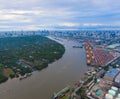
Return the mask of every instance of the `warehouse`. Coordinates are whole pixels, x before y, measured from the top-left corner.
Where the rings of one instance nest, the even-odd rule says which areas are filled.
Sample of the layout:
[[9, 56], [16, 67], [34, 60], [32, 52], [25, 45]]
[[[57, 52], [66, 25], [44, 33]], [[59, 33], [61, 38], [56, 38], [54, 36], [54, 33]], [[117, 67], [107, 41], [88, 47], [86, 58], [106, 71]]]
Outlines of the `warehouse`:
[[105, 74], [104, 79], [109, 81], [113, 81], [118, 74], [119, 74], [120, 70], [120, 69], [116, 68], [118, 69], [111, 69]]
[[115, 82], [114, 85], [115, 86], [119, 88], [120, 88], [120, 72], [116, 77], [114, 81]]

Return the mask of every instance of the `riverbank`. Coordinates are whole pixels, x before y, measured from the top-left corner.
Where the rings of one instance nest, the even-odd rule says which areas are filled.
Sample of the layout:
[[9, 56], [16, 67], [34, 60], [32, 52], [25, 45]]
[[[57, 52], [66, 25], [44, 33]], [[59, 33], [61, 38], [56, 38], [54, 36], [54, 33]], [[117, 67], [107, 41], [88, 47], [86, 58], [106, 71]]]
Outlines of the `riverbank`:
[[21, 81], [15, 78], [12, 80], [9, 79], [8, 81], [0, 85], [0, 95], [2, 99], [34, 99], [32, 98], [38, 99], [36, 98], [45, 99], [51, 99], [54, 92], [57, 92], [62, 89], [66, 86], [69, 85], [73, 85], [83, 76], [87, 69], [86, 61], [86, 57], [85, 50], [84, 48], [79, 49], [75, 49], [71, 46], [79, 44], [75, 42], [70, 40], [63, 39], [62, 43], [63, 43], [65, 48], [65, 52], [62, 58], [50, 64], [49, 65], [48, 67], [39, 72], [38, 71], [34, 72], [33, 71], [33, 75], [27, 79], [25, 79]]
[[[56, 42], [45, 37], [39, 36], [24, 36], [22, 37], [15, 37], [1, 38], [0, 41], [0, 57], [1, 55], [0, 61], [1, 59], [0, 66], [0, 83], [4, 82], [8, 80], [8, 78], [13, 78], [17, 77], [18, 79], [20, 76], [20, 80], [23, 78], [27, 78], [33, 71], [38, 70], [40, 71], [41, 70], [49, 66], [47, 65], [61, 58], [63, 55], [65, 51], [65, 50], [64, 46], [59, 43]], [[6, 44], [3, 44], [4, 43]]]
[[[78, 84], [79, 86], [75, 88], [72, 94], [71, 95], [71, 99], [78, 98], [76, 99], [81, 99], [81, 97], [84, 97], [84, 99], [101, 99], [109, 97], [109, 96], [113, 98], [114, 99], [116, 99], [118, 94], [120, 93], [120, 88], [119, 83], [120, 83], [118, 79], [120, 78], [120, 62], [119, 64], [120, 57], [120, 53], [115, 53], [115, 57], [110, 60], [105, 61], [107, 62], [104, 66], [100, 65], [102, 66], [94, 65], [95, 66], [91, 65], [90, 66], [91, 70], [88, 70], [86, 73], [87, 76], [85, 77], [85, 75], [84, 76], [85, 78], [82, 80], [83, 81]], [[94, 49], [89, 46], [86, 46], [87, 55], [90, 54], [92, 55], [93, 53], [93, 52], [91, 53], [91, 49]], [[114, 93], [114, 89], [118, 89], [117, 90], [114, 94], [114, 95], [110, 93], [108, 93], [112, 90]], [[92, 62], [88, 56], [89, 59], [86, 59], [91, 61], [88, 61], [88, 63]], [[103, 58], [106, 57], [105, 54]], [[98, 54], [100, 55], [99, 52]], [[91, 58], [92, 60], [92, 57]]]

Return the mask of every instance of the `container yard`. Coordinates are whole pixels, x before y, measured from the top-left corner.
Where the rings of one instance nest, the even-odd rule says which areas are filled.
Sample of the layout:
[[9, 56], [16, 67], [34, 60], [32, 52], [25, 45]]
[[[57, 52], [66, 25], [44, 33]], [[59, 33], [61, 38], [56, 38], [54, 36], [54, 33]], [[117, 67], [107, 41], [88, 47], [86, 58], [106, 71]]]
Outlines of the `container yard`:
[[90, 65], [99, 66], [103, 66], [109, 62], [110, 61], [114, 59], [115, 55], [115, 53], [111, 51], [101, 49], [101, 48], [96, 47], [93, 45], [91, 44], [93, 43], [85, 42], [84, 45], [86, 50], [87, 64]]

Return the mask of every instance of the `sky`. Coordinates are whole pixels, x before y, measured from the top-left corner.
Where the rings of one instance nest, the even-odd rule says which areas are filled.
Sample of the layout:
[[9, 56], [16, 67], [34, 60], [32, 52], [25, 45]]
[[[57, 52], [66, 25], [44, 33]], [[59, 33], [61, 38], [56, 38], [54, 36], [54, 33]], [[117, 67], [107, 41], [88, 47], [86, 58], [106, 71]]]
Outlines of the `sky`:
[[119, 28], [120, 26], [120, 0], [0, 0], [0, 29], [1, 31], [6, 30], [41, 30], [46, 29], [50, 30], [59, 29], [64, 29], [62, 30], [69, 29], [74, 30], [74, 29], [93, 28]]

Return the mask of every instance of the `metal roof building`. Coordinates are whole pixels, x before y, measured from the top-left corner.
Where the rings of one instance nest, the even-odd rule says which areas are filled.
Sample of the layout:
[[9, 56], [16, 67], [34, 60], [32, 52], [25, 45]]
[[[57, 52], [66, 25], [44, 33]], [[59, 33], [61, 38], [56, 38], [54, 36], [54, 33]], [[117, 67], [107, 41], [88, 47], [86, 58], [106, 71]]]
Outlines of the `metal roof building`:
[[115, 77], [119, 74], [120, 70], [120, 69], [116, 68], [117, 69], [111, 69], [105, 74], [104, 78], [107, 80], [113, 81]]
[[104, 75], [106, 76], [115, 77], [120, 71], [119, 69], [111, 69]]
[[119, 88], [120, 88], [120, 72], [116, 77], [114, 81], [116, 83], [114, 85]]

